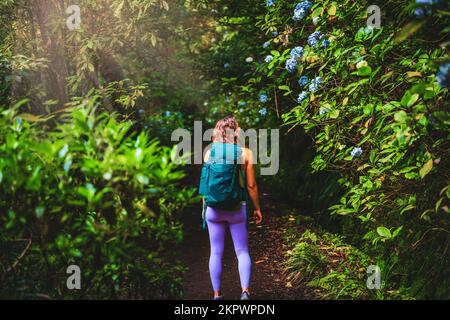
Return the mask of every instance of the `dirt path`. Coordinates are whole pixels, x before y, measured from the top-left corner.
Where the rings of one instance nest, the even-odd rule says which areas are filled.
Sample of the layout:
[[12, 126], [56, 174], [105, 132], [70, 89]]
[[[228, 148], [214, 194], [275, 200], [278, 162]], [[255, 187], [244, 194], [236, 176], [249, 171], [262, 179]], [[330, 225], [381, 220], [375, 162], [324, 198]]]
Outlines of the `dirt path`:
[[[276, 211], [274, 207], [267, 207], [263, 209], [264, 221], [262, 225], [257, 226], [251, 221], [249, 225], [249, 247], [252, 260], [252, 276], [251, 281], [252, 299], [284, 300], [297, 299], [308, 299], [308, 290], [289, 288], [282, 275], [282, 263], [285, 259], [284, 254], [287, 249], [283, 239], [283, 233], [291, 222], [287, 219], [283, 219]], [[211, 299], [212, 292], [208, 268], [209, 246], [208, 231], [201, 231], [200, 207], [197, 212], [193, 212], [184, 216], [185, 240], [182, 249], [182, 263], [189, 268], [185, 275], [185, 299], [191, 300], [204, 299]], [[222, 292], [225, 298], [231, 300], [240, 298], [240, 290], [239, 277], [237, 269], [237, 262], [229, 232], [226, 238], [225, 250], [223, 261]]]

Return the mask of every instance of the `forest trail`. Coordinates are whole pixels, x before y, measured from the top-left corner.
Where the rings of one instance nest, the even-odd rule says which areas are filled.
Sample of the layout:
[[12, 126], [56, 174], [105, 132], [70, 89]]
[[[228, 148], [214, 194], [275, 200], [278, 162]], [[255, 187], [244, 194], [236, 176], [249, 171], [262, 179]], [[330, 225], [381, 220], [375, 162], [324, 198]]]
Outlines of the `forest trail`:
[[[312, 293], [307, 289], [289, 287], [283, 276], [283, 268], [282, 264], [285, 259], [284, 253], [288, 250], [285, 243], [283, 234], [290, 224], [295, 222], [283, 218], [274, 205], [269, 205], [263, 208], [264, 219], [262, 224], [258, 226], [250, 218], [249, 229], [249, 248], [252, 261], [252, 268], [251, 287], [252, 299], [261, 300], [278, 300], [311, 299]], [[182, 247], [181, 261], [188, 269], [184, 277], [185, 300], [208, 300], [212, 298], [212, 290], [208, 268], [209, 252], [210, 254], [208, 231], [201, 229], [201, 210], [199, 207], [198, 211], [186, 213], [183, 218], [185, 237]], [[240, 298], [240, 287], [237, 263], [232, 241], [228, 230], [226, 238], [225, 251], [223, 259], [222, 292], [225, 300], [234, 300]]]

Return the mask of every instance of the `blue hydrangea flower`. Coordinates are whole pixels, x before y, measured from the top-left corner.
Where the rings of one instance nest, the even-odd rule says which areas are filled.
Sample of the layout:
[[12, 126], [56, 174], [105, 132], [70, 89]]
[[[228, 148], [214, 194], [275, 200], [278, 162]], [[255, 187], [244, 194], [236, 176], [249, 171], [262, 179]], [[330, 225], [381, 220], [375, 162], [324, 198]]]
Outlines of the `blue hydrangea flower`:
[[323, 115], [329, 112], [331, 110], [329, 108], [326, 108], [319, 110], [319, 114], [322, 115]]
[[171, 112], [170, 111], [166, 111], [165, 114], [166, 117], [170, 117], [171, 116]]
[[313, 38], [308, 38], [308, 43], [311, 47], [315, 47], [317, 44], [317, 39]]
[[309, 95], [309, 93], [305, 91], [304, 91], [300, 93], [297, 100], [298, 103], [302, 103]]
[[301, 57], [304, 51], [304, 48], [300, 46], [296, 46], [298, 47], [293, 48], [290, 53], [290, 57], [296, 59], [294, 58], [298, 58]]
[[269, 7], [274, 5], [275, 3], [275, 1], [273, 0], [266, 0], [266, 6]]
[[293, 73], [295, 70], [298, 64], [298, 62], [295, 58], [291, 58], [286, 61], [286, 70], [291, 73]]
[[436, 120], [431, 114], [428, 118], [429, 122], [432, 126], [436, 125]]
[[311, 81], [310, 85], [309, 86], [309, 91], [312, 92], [312, 93], [317, 91], [318, 89], [318, 87], [314, 81], [315, 80]]
[[273, 31], [272, 34], [274, 37], [278, 36], [278, 32], [277, 31]]
[[265, 62], [268, 63], [269, 63], [273, 60], [273, 56], [271, 55], [267, 55], [265, 58]]
[[322, 39], [323, 38], [323, 34], [319, 31], [316, 31], [314, 32], [310, 35], [318, 39]]
[[227, 69], [231, 66], [230, 65], [229, 63], [225, 63], [224, 66], [225, 69]]
[[363, 151], [360, 147], [356, 147], [354, 148], [353, 148], [351, 152], [351, 156], [356, 157], [358, 157], [362, 155]]
[[314, 78], [316, 79], [311, 80], [311, 82], [309, 86], [309, 90], [310, 92], [314, 92], [318, 90], [319, 85], [322, 84], [322, 79], [319, 77]]
[[263, 108], [259, 110], [259, 112], [261, 116], [265, 116], [267, 113], [267, 109], [265, 108]]
[[268, 96], [265, 94], [260, 94], [260, 102], [262, 103], [266, 103], [268, 100]]
[[309, 1], [304, 1], [302, 2], [297, 4], [295, 9], [299, 9], [304, 8], [302, 9], [309, 10], [312, 6], [313, 4]]
[[439, 70], [436, 76], [437, 80], [439, 84], [442, 88], [450, 88], [450, 62], [449, 62], [442, 64], [439, 68]]
[[306, 76], [302, 76], [300, 77], [298, 82], [301, 87], [303, 87], [307, 85], [309, 81], [309, 78]]
[[312, 47], [314, 47], [319, 43], [317, 42], [323, 38], [323, 36], [319, 31], [315, 31], [310, 35], [308, 37], [308, 44]]
[[432, 13], [431, 6], [432, 6], [443, 3], [442, 2], [442, 0], [416, 0], [416, 4], [421, 6], [414, 10], [414, 15], [420, 18], [430, 15]]
[[322, 42], [322, 47], [327, 48], [329, 45], [329, 41], [326, 39], [325, 38]]
[[265, 49], [269, 47], [270, 43], [268, 40], [267, 43], [266, 41], [263, 45], [263, 49], [264, 47]]
[[304, 1], [302, 2], [297, 4], [294, 11], [293, 20], [295, 21], [299, 21], [303, 19], [306, 15], [308, 11], [312, 6], [312, 3], [308, 1]]

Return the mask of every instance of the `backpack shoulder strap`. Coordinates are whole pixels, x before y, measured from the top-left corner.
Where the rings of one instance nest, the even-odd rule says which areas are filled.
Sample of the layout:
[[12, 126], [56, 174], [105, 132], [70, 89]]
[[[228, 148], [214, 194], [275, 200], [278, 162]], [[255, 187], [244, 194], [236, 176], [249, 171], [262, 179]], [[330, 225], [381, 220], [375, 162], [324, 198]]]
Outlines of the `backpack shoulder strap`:
[[202, 195], [207, 195], [208, 189], [209, 170], [209, 163], [204, 163], [202, 166], [200, 179], [199, 186], [199, 194]]
[[215, 145], [217, 144], [213, 143], [212, 143], [210, 151], [210, 153], [208, 161], [212, 158], [214, 158], [216, 154], [216, 150]]

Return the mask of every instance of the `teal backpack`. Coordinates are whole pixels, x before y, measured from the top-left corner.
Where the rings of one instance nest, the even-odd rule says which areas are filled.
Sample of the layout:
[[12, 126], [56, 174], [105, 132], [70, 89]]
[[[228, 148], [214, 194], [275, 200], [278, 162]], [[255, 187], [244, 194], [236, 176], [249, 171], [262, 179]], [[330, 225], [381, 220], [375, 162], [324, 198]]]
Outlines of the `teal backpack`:
[[245, 185], [245, 176], [242, 170], [241, 162], [237, 160], [242, 159], [242, 148], [236, 144], [220, 143], [213, 143], [208, 161], [203, 164], [199, 187], [199, 194], [204, 197], [203, 214], [203, 229], [207, 228], [205, 216], [207, 207], [225, 210], [235, 210], [242, 202], [247, 200], [247, 193]]

